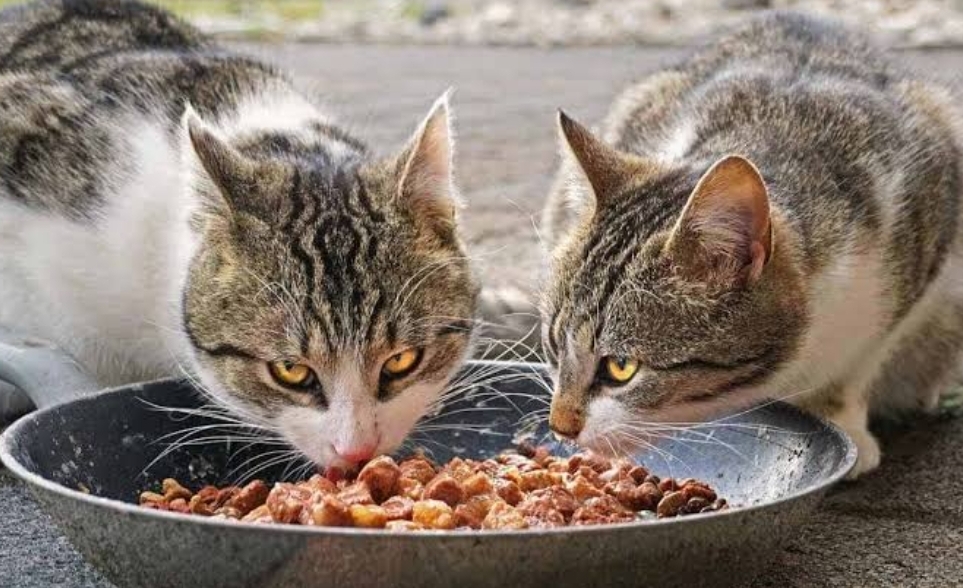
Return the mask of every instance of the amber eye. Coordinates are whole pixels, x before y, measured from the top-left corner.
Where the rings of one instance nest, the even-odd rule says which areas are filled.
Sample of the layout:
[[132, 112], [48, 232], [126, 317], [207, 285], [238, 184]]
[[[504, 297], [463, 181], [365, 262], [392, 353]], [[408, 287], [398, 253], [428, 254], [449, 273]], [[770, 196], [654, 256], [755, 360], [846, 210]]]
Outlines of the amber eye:
[[409, 348], [398, 353], [388, 358], [385, 362], [382, 369], [382, 373], [389, 377], [396, 378], [404, 376], [413, 371], [421, 358], [422, 353], [420, 349]]
[[312, 386], [315, 382], [315, 374], [308, 366], [288, 361], [281, 360], [268, 363], [269, 370], [273, 378], [280, 384], [284, 386], [291, 387], [306, 388]]
[[602, 359], [605, 372], [605, 377], [610, 380], [617, 383], [625, 383], [631, 380], [638, 370], [638, 361], [623, 357], [611, 356]]

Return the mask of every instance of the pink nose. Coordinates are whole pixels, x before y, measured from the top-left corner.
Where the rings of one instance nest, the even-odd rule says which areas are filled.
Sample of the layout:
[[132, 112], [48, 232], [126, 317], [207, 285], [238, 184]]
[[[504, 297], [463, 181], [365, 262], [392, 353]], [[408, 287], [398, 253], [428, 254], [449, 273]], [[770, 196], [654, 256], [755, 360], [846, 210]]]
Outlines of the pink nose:
[[373, 443], [369, 445], [365, 445], [351, 446], [343, 448], [335, 447], [336, 452], [340, 458], [350, 463], [356, 464], [370, 460], [373, 457], [376, 447]]

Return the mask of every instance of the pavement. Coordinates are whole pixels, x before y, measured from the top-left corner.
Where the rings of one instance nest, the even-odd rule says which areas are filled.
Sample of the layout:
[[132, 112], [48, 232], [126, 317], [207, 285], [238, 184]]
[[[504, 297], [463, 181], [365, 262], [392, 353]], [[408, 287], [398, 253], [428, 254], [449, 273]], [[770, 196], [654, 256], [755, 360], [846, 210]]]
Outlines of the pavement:
[[[403, 143], [438, 94], [453, 85], [457, 90], [453, 101], [458, 139], [458, 180], [467, 203], [464, 220], [469, 247], [485, 283], [535, 288], [543, 264], [535, 223], [555, 165], [554, 110], [563, 106], [572, 116], [593, 124], [601, 118], [615, 93], [625, 84], [678, 57], [678, 50], [631, 48], [560, 49], [405, 47], [294, 45], [244, 45], [238, 47], [289, 69], [306, 89], [315, 93], [378, 152], [388, 155]], [[768, 571], [750, 588], [871, 587], [963, 587], [963, 419], [943, 414], [879, 427], [885, 453], [882, 468], [857, 482], [836, 488], [808, 524], [794, 535]], [[75, 553], [18, 482], [0, 470], [0, 586], [23, 587], [105, 588], [110, 586]], [[911, 66], [960, 88], [956, 74], [963, 64], [963, 52], [945, 50], [902, 54]]]

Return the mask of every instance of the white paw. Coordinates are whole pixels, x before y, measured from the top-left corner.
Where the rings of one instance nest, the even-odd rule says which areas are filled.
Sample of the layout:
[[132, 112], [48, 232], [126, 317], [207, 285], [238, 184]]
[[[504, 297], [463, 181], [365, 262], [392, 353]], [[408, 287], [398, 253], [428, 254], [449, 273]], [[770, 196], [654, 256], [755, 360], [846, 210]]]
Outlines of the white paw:
[[881, 451], [878, 443], [874, 437], [868, 430], [863, 427], [857, 430], [846, 430], [856, 445], [858, 453], [856, 463], [852, 470], [847, 474], [847, 480], [854, 480], [863, 475], [875, 469], [879, 466], [881, 459]]

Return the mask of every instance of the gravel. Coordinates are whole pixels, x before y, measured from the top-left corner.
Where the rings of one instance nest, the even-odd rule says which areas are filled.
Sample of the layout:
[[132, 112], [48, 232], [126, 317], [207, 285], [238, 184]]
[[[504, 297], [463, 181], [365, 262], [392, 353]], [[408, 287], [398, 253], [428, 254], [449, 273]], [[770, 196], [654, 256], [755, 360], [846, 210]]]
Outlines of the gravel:
[[799, 10], [828, 16], [875, 29], [888, 44], [910, 47], [954, 46], [963, 45], [963, 0], [812, 0], [432, 0], [361, 0], [349, 2], [327, 2], [315, 13], [304, 14], [294, 21], [249, 0], [251, 7], [238, 15], [205, 13], [201, 2], [193, 19], [205, 30], [230, 36], [264, 36], [316, 41], [438, 44], [568, 46], [640, 44], [647, 45], [688, 45], [701, 40], [718, 28], [739, 21], [752, 12], [769, 8]]

